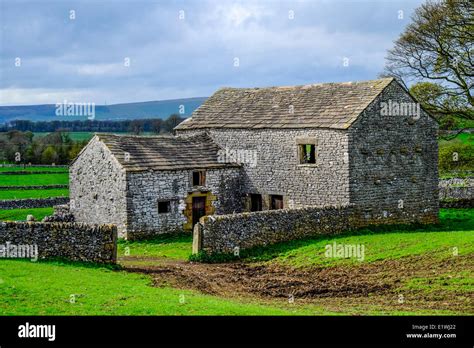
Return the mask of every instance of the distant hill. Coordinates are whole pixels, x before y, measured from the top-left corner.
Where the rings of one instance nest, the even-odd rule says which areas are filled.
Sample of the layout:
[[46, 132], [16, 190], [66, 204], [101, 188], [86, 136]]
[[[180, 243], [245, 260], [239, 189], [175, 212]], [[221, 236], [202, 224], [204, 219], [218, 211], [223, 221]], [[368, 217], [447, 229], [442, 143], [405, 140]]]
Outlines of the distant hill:
[[[172, 113], [178, 114], [182, 117], [188, 116], [208, 98], [202, 97], [190, 98], [169, 100], [142, 102], [128, 103], [108, 105], [95, 105], [95, 120], [121, 120], [143, 118], [158, 118], [165, 119]], [[56, 104], [46, 104], [44, 105], [1, 106], [0, 107], [0, 125], [13, 120], [48, 121], [59, 120], [86, 120], [87, 116], [56, 116]], [[180, 113], [181, 106], [184, 106], [184, 113]]]

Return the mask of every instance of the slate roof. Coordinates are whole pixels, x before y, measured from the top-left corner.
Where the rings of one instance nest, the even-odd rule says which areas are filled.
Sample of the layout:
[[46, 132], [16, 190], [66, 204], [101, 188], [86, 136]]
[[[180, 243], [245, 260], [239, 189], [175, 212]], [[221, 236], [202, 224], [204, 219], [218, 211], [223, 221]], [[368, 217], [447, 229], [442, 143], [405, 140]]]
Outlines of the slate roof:
[[210, 97], [192, 114], [192, 118], [181, 123], [174, 129], [181, 130], [203, 128], [321, 128], [348, 129], [362, 112], [394, 79], [390, 78], [357, 82], [315, 84], [289, 87], [250, 88], [221, 88]]
[[[220, 148], [206, 134], [202, 134], [195, 136], [186, 138], [169, 136], [138, 136], [106, 134], [96, 134], [99, 140], [103, 142], [116, 158], [126, 171], [169, 170], [198, 169], [209, 169], [216, 168], [235, 167], [240, 165], [234, 163], [222, 163], [218, 162], [218, 151]], [[126, 160], [126, 153], [129, 153], [129, 161]]]

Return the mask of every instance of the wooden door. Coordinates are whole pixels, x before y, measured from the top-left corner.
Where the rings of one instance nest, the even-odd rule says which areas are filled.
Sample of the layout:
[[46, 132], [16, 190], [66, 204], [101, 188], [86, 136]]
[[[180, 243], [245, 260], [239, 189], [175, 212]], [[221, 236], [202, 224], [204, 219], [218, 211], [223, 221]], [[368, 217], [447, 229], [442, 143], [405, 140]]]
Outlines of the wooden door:
[[206, 215], [205, 209], [206, 197], [193, 197], [192, 202], [192, 226], [194, 227], [195, 224], [199, 222], [199, 220], [201, 217]]
[[271, 209], [283, 209], [283, 196], [281, 195], [271, 195]]

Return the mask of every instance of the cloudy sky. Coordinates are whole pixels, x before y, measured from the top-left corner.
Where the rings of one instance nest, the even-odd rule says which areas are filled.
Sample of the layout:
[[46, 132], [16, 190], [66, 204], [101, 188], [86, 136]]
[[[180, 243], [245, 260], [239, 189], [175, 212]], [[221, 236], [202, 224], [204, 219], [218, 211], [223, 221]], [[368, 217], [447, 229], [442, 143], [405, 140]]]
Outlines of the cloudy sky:
[[0, 105], [55, 103], [65, 100], [74, 102], [117, 103], [208, 96], [222, 86], [242, 87], [292, 85], [320, 82], [366, 80], [376, 78], [383, 68], [386, 51], [408, 23], [413, 10], [423, 1], [387, 1], [375, 0], [239, 1], [222, 0], [206, 1], [91, 0], [69, 1], [34, 1], [0, 0]]

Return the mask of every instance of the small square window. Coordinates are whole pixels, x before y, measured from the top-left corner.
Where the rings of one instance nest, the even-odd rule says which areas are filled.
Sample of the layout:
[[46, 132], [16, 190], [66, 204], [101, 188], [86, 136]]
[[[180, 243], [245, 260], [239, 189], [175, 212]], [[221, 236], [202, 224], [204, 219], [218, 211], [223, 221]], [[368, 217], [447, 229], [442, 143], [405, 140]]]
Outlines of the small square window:
[[159, 201], [158, 204], [158, 212], [159, 214], [168, 213], [171, 211], [171, 202], [169, 201]]
[[281, 195], [270, 195], [270, 209], [272, 210], [283, 209], [283, 196]]
[[193, 186], [205, 186], [205, 171], [193, 171], [192, 176], [192, 180]]
[[316, 146], [313, 144], [300, 144], [299, 146], [300, 164], [315, 164], [316, 162]]

